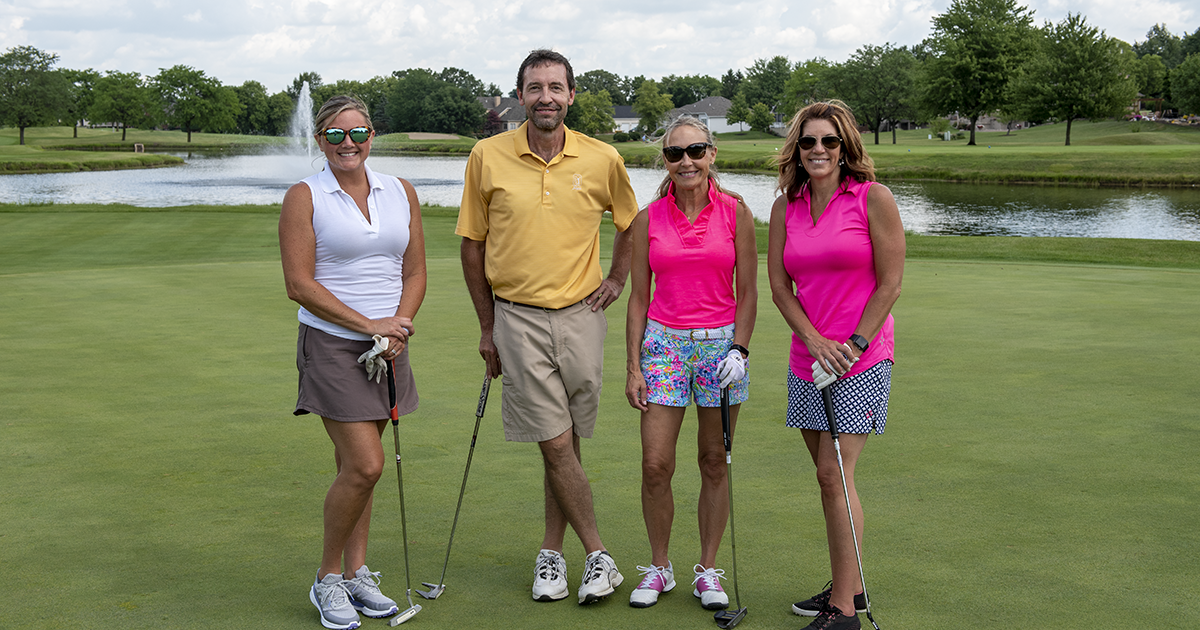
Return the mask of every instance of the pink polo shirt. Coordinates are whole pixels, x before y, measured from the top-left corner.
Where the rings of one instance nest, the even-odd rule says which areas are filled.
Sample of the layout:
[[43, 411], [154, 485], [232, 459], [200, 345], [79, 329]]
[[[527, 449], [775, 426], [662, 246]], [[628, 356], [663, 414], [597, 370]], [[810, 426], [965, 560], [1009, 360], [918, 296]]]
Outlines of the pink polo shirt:
[[709, 203], [699, 214], [693, 224], [677, 206], [672, 183], [666, 197], [654, 201], [648, 207], [649, 266], [653, 276], [654, 290], [647, 314], [649, 318], [671, 328], [715, 328], [735, 323], [736, 305], [733, 279], [736, 262], [736, 199], [719, 191], [715, 183], [710, 180]]
[[[807, 316], [820, 334], [835, 341], [844, 341], [854, 332], [877, 285], [867, 209], [868, 191], [872, 183], [846, 178], [815, 226], [810, 214], [810, 191], [806, 185], [799, 198], [787, 205], [785, 219], [787, 238], [783, 253], [784, 267], [796, 285], [796, 295]], [[884, 360], [894, 360], [894, 318], [889, 314], [880, 332], [847, 375], [856, 375]], [[798, 377], [812, 382], [812, 365], [814, 359], [801, 339], [793, 333], [789, 362], [790, 369]]]

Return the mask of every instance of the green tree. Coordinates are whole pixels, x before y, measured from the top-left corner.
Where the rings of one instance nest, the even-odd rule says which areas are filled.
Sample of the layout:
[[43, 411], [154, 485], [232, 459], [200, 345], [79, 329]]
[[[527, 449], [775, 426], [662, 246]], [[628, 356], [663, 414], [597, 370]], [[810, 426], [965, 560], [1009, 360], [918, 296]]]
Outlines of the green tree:
[[741, 124], [748, 122], [751, 112], [746, 102], [745, 96], [739, 92], [733, 98], [726, 115], [726, 124], [739, 124], [739, 131], [742, 131]]
[[574, 103], [569, 107], [565, 123], [569, 128], [590, 135], [612, 132], [615, 125], [613, 116], [614, 107], [606, 89], [595, 92], [588, 91], [576, 94]]
[[1142, 42], [1134, 42], [1133, 49], [1139, 57], [1150, 55], [1158, 55], [1169, 70], [1174, 68], [1184, 60], [1183, 43], [1181, 38], [1171, 33], [1164, 24], [1155, 24], [1146, 34], [1147, 39]]
[[797, 63], [792, 73], [785, 84], [781, 113], [785, 118], [789, 119], [798, 111], [806, 105], [826, 98], [827, 87], [825, 78], [832, 65], [823, 58], [816, 58], [803, 62]]
[[122, 129], [122, 141], [126, 140], [127, 127], [152, 127], [158, 120], [161, 110], [155, 94], [143, 76], [136, 72], [109, 71], [95, 82], [93, 103], [87, 115], [92, 121], [119, 123]]
[[1160, 56], [1153, 54], [1149, 54], [1139, 58], [1134, 66], [1138, 91], [1147, 96], [1160, 96], [1164, 93], [1167, 70], [1165, 64]]
[[956, 113], [970, 120], [969, 145], [975, 145], [975, 132], [977, 120], [981, 115], [1001, 109], [1006, 99], [1008, 82], [1030, 47], [1030, 25], [1033, 19], [1027, 8], [1018, 6], [1015, 0], [954, 0], [948, 10], [933, 19], [933, 33], [925, 44], [930, 54], [924, 68], [924, 103], [930, 114], [941, 115]]
[[271, 96], [268, 100], [268, 118], [265, 129], [266, 135], [279, 136], [286, 135], [289, 131], [291, 120], [296, 104], [286, 91], [281, 91]]
[[732, 100], [739, 93], [741, 84], [744, 80], [744, 76], [740, 70], [729, 69], [721, 78], [722, 89], [721, 90], [721, 95]]
[[680, 107], [694, 103], [708, 97], [721, 94], [722, 83], [713, 77], [698, 74], [679, 77], [672, 75], [663, 78], [660, 82], [660, 89], [671, 97], [676, 107]]
[[1188, 56], [1186, 60], [1174, 69], [1170, 73], [1171, 95], [1174, 103], [1183, 113], [1194, 114], [1200, 114], [1200, 52]]
[[915, 97], [914, 78], [917, 68], [917, 60], [906, 47], [895, 48], [889, 43], [883, 46], [867, 45], [860, 48], [844, 63], [833, 67], [825, 74], [831, 95], [844, 101], [854, 111], [856, 118], [874, 132], [874, 142], [878, 146], [880, 130], [884, 122], [891, 123], [895, 145], [895, 123], [901, 119], [914, 117], [913, 104]]
[[0, 122], [16, 127], [19, 131], [19, 144], [24, 145], [25, 128], [56, 124], [68, 110], [71, 90], [64, 75], [53, 68], [59, 58], [57, 54], [43, 51], [31, 46], [19, 46], [8, 49], [0, 58]]
[[425, 131], [468, 135], [480, 132], [486, 120], [486, 110], [471, 93], [442, 79], [430, 70], [417, 68], [393, 73], [396, 79], [390, 90], [385, 107], [393, 132]]
[[236, 128], [239, 133], [249, 135], [268, 135], [268, 123], [270, 116], [270, 108], [268, 92], [264, 85], [256, 81], [251, 80], [231, 89], [233, 89], [242, 108], [236, 122]]
[[633, 104], [633, 111], [639, 115], [639, 124], [648, 134], [652, 134], [661, 124], [666, 114], [673, 108], [673, 104], [669, 96], [660, 92], [656, 83], [651, 80], [644, 80], [638, 90], [638, 95]]
[[747, 104], [764, 103], [770, 111], [782, 111], [782, 104], [785, 94], [785, 88], [793, 70], [790, 62], [785, 56], [776, 56], [769, 60], [759, 58], [746, 70], [745, 77], [740, 86], [740, 91], [745, 95]]
[[752, 130], [764, 132], [769, 132], [771, 126], [775, 121], [775, 117], [764, 103], [759, 102], [754, 105], [746, 122], [750, 125]]
[[467, 92], [474, 97], [487, 96], [488, 88], [471, 73], [465, 70], [454, 67], [446, 67], [439, 73], [438, 78]]
[[[307, 82], [309, 84], [310, 94], [319, 89], [323, 84], [321, 75], [315, 72], [302, 72], [293, 81], [286, 91], [294, 102], [298, 100], [303, 84]], [[314, 102], [314, 107], [319, 107], [324, 101], [319, 102]]]
[[240, 106], [234, 94], [227, 90], [214, 78], [206, 76], [203, 71], [184, 65], [177, 65], [170, 68], [162, 69], [153, 79], [154, 86], [159, 95], [166, 123], [185, 131], [190, 143], [192, 132], [208, 129], [218, 132], [235, 128]]
[[83, 70], [61, 70], [68, 84], [69, 90], [67, 113], [71, 118], [73, 129], [73, 137], [78, 138], [78, 128], [87, 117], [94, 99], [94, 83], [102, 76], [96, 71], [90, 68]]
[[1200, 54], [1200, 28], [1198, 28], [1190, 34], [1186, 34], [1182, 38], [1181, 51], [1185, 59], [1192, 54]]
[[1096, 27], [1089, 25], [1081, 14], [1070, 14], [1057, 24], [1047, 23], [1040, 33], [1037, 52], [1020, 68], [1017, 78], [1012, 85], [1015, 98], [1033, 119], [1055, 118], [1067, 122], [1065, 145], [1069, 146], [1072, 120], [1083, 118], [1102, 118], [1119, 115], [1137, 96], [1136, 82], [1129, 71], [1133, 61], [1122, 55], [1120, 43]]
[[621, 77], [611, 72], [601, 69], [595, 69], [576, 76], [577, 94], [588, 92], [596, 93], [607, 90], [614, 105], [629, 105], [625, 84]]

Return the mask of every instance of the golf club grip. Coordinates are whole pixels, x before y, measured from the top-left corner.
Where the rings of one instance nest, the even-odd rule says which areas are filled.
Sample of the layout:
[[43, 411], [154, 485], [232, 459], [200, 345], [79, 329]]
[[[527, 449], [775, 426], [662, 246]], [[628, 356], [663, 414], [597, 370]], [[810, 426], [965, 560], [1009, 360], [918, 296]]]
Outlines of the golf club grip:
[[387, 360], [387, 370], [389, 401], [390, 409], [390, 418], [394, 424], [398, 424], [398, 412], [396, 402], [396, 392], [394, 370], [394, 366], [392, 360]]
[[837, 421], [833, 403], [829, 387], [821, 388], [821, 393], [822, 397], [828, 424], [831, 435], [831, 439], [836, 440], [838, 439]]
[[731, 428], [728, 387], [721, 389], [721, 413], [723, 437], [725, 451], [728, 453], [731, 451]]
[[491, 377], [485, 374], [476, 412], [476, 417], [481, 419], [484, 413], [490, 389], [490, 385]]

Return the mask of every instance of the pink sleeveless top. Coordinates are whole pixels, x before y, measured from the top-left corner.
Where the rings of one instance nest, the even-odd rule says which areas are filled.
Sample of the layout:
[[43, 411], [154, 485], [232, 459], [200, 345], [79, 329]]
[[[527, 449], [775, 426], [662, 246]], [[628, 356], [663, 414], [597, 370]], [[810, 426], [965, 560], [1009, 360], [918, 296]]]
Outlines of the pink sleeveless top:
[[[810, 211], [810, 191], [806, 185], [798, 199], [787, 205], [785, 216], [787, 238], [783, 254], [784, 267], [795, 283], [799, 302], [815, 328], [824, 336], [835, 341], [844, 341], [854, 332], [877, 285], [866, 201], [871, 182], [862, 183], [847, 177], [815, 226]], [[847, 375], [859, 374], [882, 360], [894, 360], [894, 322], [890, 313], [878, 336], [869, 340], [869, 348]], [[812, 382], [812, 365], [814, 359], [801, 339], [793, 333], [789, 362], [790, 369], [799, 378]]]
[[733, 279], [736, 262], [736, 199], [720, 192], [714, 182], [710, 180], [709, 203], [699, 214], [694, 223], [689, 222], [685, 214], [676, 207], [673, 183], [666, 196], [651, 203], [648, 207], [649, 266], [653, 276], [654, 290], [648, 309], [648, 317], [668, 327], [677, 328], [715, 328], [735, 323], [736, 305]]

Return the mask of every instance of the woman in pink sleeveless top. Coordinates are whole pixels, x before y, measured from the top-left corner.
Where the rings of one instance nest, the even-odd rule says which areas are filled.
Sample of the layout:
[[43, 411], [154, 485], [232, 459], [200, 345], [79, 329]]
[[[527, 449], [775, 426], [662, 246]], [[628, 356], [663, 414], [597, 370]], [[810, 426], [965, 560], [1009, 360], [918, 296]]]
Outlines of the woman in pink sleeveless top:
[[713, 164], [717, 151], [708, 128], [694, 117], [681, 117], [669, 125], [663, 137], [663, 156], [668, 173], [655, 200], [635, 220], [632, 226], [633, 251], [627, 321], [627, 396], [632, 407], [641, 411], [642, 469], [642, 507], [652, 552], [650, 566], [638, 566], [643, 578], [630, 597], [631, 607], [650, 607], [675, 586], [675, 572], [667, 554], [675, 506], [670, 482], [675, 468], [676, 447], [686, 408], [694, 400], [697, 406], [701, 487], [698, 508], [701, 546], [699, 562], [694, 565], [693, 594], [707, 610], [727, 608], [729, 601], [720, 583], [725, 571], [715, 568], [715, 556], [728, 519], [729, 505], [720, 410], [721, 387], [729, 386], [731, 431], [741, 402], [748, 398], [746, 359], [756, 313], [757, 254], [753, 216], [743, 202], [719, 189]]
[[866, 608], [841, 478], [821, 396], [814, 382], [814, 361], [838, 379], [829, 386], [835, 408], [846, 484], [860, 550], [864, 518], [854, 483], [854, 469], [870, 432], [882, 433], [886, 418], [894, 344], [891, 308], [900, 294], [905, 252], [904, 233], [896, 203], [889, 189], [874, 182], [873, 161], [866, 154], [852, 112], [839, 100], [808, 105], [795, 116], [779, 158], [779, 197], [773, 204], [769, 236], [768, 269], [773, 300], [793, 332], [789, 362], [787, 426], [799, 428], [817, 471], [831, 561], [832, 583], [826, 590], [793, 606], [794, 614], [816, 617], [808, 629], [855, 630], [861, 627], [855, 612]]

